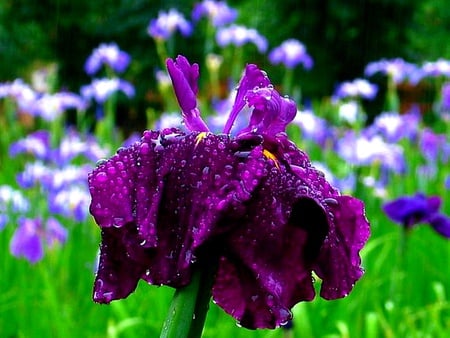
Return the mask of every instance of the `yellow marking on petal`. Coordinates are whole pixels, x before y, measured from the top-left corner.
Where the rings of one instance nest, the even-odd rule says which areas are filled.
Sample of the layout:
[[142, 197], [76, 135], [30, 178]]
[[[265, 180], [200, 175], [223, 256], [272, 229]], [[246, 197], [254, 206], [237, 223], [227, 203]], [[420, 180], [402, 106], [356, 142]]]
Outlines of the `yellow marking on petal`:
[[263, 150], [263, 155], [268, 159], [273, 161], [274, 163], [274, 164], [279, 171], [281, 170], [279, 164], [279, 163], [275, 155], [266, 149]]
[[201, 132], [196, 136], [195, 147], [197, 147], [200, 142], [207, 137], [208, 133], [209, 132]]

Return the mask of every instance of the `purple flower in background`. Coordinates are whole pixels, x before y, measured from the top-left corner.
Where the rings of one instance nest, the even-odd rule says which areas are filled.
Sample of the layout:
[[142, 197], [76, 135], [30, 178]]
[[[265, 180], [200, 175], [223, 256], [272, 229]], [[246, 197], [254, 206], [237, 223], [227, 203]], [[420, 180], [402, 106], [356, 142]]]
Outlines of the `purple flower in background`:
[[413, 79], [415, 83], [419, 81], [418, 73], [418, 69], [416, 65], [408, 62], [400, 58], [394, 59], [384, 59], [370, 63], [366, 66], [365, 71], [365, 76], [371, 76], [379, 72], [386, 75], [390, 76], [396, 84], [407, 81], [409, 79]]
[[56, 119], [68, 109], [85, 110], [88, 104], [83, 98], [76, 94], [72, 93], [64, 92], [52, 94], [45, 94], [35, 100], [31, 109], [30, 108], [30, 113], [34, 115], [42, 118], [47, 121], [52, 121]]
[[125, 71], [129, 64], [131, 59], [129, 54], [119, 49], [119, 47], [114, 43], [106, 44], [102, 43], [95, 49], [93, 51], [86, 61], [84, 67], [85, 71], [88, 75], [92, 75], [96, 73], [100, 70], [103, 65], [107, 65], [117, 73], [121, 73]]
[[342, 158], [352, 165], [365, 166], [369, 166], [375, 163], [380, 163], [380, 165], [397, 173], [404, 173], [406, 165], [402, 148], [398, 145], [384, 142], [379, 135], [375, 135], [375, 136], [363, 134], [359, 135], [350, 130], [338, 141], [336, 151]]
[[183, 36], [187, 36], [191, 35], [192, 31], [192, 25], [185, 18], [182, 14], [175, 9], [171, 9], [167, 12], [160, 12], [157, 18], [151, 20], [149, 25], [147, 29], [148, 34], [155, 39], [168, 40], [178, 29]]
[[299, 111], [293, 121], [294, 124], [299, 126], [302, 132], [302, 138], [306, 139], [310, 139], [320, 145], [325, 145], [326, 141], [331, 137], [333, 132], [331, 128], [328, 124], [326, 120], [319, 117], [309, 110], [305, 110], [303, 111]]
[[101, 79], [95, 79], [88, 85], [83, 86], [81, 89], [81, 93], [84, 98], [89, 99], [94, 99], [98, 103], [102, 104], [114, 93], [120, 91], [130, 98], [135, 95], [135, 91], [133, 85], [126, 81], [121, 79], [115, 78], [110, 79], [108, 78]]
[[446, 111], [450, 111], [450, 82], [447, 82], [442, 86], [441, 91], [442, 100], [441, 103], [441, 108]]
[[19, 225], [12, 237], [10, 244], [10, 250], [13, 256], [18, 257], [22, 257], [26, 259], [31, 263], [36, 263], [42, 259], [44, 255], [44, 246], [48, 246], [50, 248], [57, 243], [64, 244], [67, 239], [67, 231], [55, 218], [49, 218], [45, 223], [39, 218], [34, 219], [22, 218], [19, 221]]
[[294, 68], [300, 64], [302, 64], [304, 68], [308, 70], [312, 68], [313, 64], [313, 61], [311, 57], [307, 52], [305, 46], [299, 41], [295, 39], [288, 39], [279, 46], [273, 49], [269, 54], [269, 59], [272, 64], [278, 64], [282, 63], [288, 68]]
[[48, 130], [39, 130], [28, 135], [24, 138], [18, 141], [11, 144], [9, 150], [9, 154], [12, 158], [20, 154], [29, 154], [33, 156], [38, 159], [44, 160], [48, 159], [50, 151], [50, 136]]
[[419, 132], [419, 126], [421, 119], [421, 115], [414, 113], [400, 114], [396, 112], [384, 112], [376, 117], [373, 123], [369, 128], [369, 133], [378, 134], [382, 135], [388, 142], [395, 143], [402, 139], [412, 140], [416, 138]]
[[29, 205], [30, 207], [29, 201], [25, 198], [20, 190], [17, 190], [8, 185], [0, 185], [0, 213], [5, 213], [9, 211], [20, 213], [23, 213], [29, 210]]
[[[322, 279], [320, 295], [327, 300], [346, 296], [363, 273], [359, 253], [369, 236], [369, 224], [365, 217], [363, 202], [352, 197], [340, 195], [311, 164], [307, 155], [288, 139], [285, 130], [296, 114], [296, 104], [277, 92], [264, 72], [254, 65], [247, 65], [236, 94], [236, 99], [221, 134], [213, 134], [202, 119], [197, 102], [199, 68], [180, 55], [176, 60], [168, 59], [167, 65], [188, 133], [175, 128], [144, 132], [140, 142], [119, 150], [112, 158], [101, 163], [88, 177], [92, 201], [89, 209], [102, 231], [101, 250], [93, 297], [96, 302], [105, 303], [128, 296], [142, 279], [151, 284], [180, 288], [190, 283], [192, 269], [216, 252], [220, 258], [212, 292], [214, 301], [247, 328], [274, 328], [292, 318], [290, 310], [296, 303], [314, 299], [312, 270]], [[248, 126], [230, 134], [235, 121], [241, 119], [240, 112], [251, 109]]]
[[413, 196], [404, 196], [384, 204], [383, 209], [387, 216], [407, 229], [409, 229], [420, 223], [426, 223], [432, 226], [435, 231], [445, 237], [450, 238], [450, 218], [440, 213], [441, 199], [439, 196], [432, 196], [428, 197], [421, 193], [418, 193]]
[[90, 197], [89, 192], [85, 184], [72, 184], [68, 186], [50, 193], [49, 198], [49, 211], [52, 213], [59, 214], [79, 222], [86, 220], [88, 213], [88, 209], [90, 202]]
[[37, 94], [29, 85], [25, 83], [21, 79], [17, 79], [10, 83], [4, 83], [0, 84], [0, 99], [2, 98], [9, 97], [14, 99], [19, 109], [19, 110], [28, 112], [33, 106], [37, 98]]
[[266, 38], [261, 35], [254, 29], [250, 29], [244, 26], [234, 24], [227, 27], [222, 27], [217, 31], [216, 36], [216, 40], [219, 46], [222, 47], [232, 44], [238, 47], [240, 47], [248, 43], [253, 43], [261, 53], [266, 52], [268, 45]]
[[377, 93], [378, 89], [377, 85], [372, 84], [368, 81], [364, 79], [356, 79], [352, 81], [347, 81], [340, 84], [336, 89], [333, 95], [334, 99], [357, 98], [361, 98], [371, 100], [375, 98]]
[[450, 174], [448, 175], [447, 176], [445, 180], [445, 183], [444, 184], [446, 189], [450, 189]]
[[432, 77], [437, 77], [441, 76], [450, 77], [450, 60], [443, 59], [439, 59], [439, 60], [432, 62], [426, 62], [422, 65], [421, 69], [423, 73], [423, 76]]
[[223, 1], [204, 0], [201, 2], [195, 4], [192, 13], [192, 17], [194, 21], [199, 21], [203, 17], [207, 17], [212, 23], [214, 27], [218, 27], [226, 25], [234, 22], [237, 17], [237, 12], [235, 9], [231, 8]]
[[447, 162], [450, 156], [450, 148], [446, 138], [446, 134], [437, 134], [428, 128], [424, 128], [420, 134], [419, 145], [422, 153], [425, 158], [428, 161], [432, 163], [436, 163], [440, 160]]

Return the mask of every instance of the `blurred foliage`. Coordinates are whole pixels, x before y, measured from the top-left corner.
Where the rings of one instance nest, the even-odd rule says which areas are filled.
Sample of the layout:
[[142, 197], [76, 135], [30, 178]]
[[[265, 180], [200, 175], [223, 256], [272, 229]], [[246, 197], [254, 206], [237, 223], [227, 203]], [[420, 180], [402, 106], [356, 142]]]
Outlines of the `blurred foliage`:
[[[450, 23], [450, 13], [445, 0], [357, 0], [286, 0], [276, 6], [271, 2], [256, 0], [229, 0], [227, 4], [239, 10], [238, 23], [254, 28], [267, 37], [271, 49], [292, 36], [303, 42], [316, 62], [313, 70], [309, 72], [296, 68], [296, 75], [302, 85], [303, 98], [316, 98], [330, 94], [338, 82], [362, 76], [363, 69], [368, 62], [384, 58], [402, 57], [415, 63], [450, 56], [450, 46], [444, 43]], [[153, 95], [155, 69], [160, 67], [153, 40], [147, 35], [146, 29], [150, 19], [155, 18], [160, 10], [176, 7], [189, 18], [195, 0], [179, 1], [114, 0], [108, 1], [72, 0], [43, 0], [38, 2], [26, 0], [2, 0], [0, 4], [0, 82], [20, 77], [27, 79], [33, 69], [49, 62], [58, 62], [61, 87], [76, 91], [91, 79], [82, 71], [84, 62], [93, 49], [101, 42], [115, 42], [133, 57], [132, 66], [124, 76], [136, 85], [138, 99], [144, 97], [146, 102], [134, 102], [133, 110], [140, 111], [151, 105], [157, 108], [158, 100]], [[196, 62], [202, 62], [203, 34], [196, 34], [186, 39], [176, 36], [177, 53], [183, 53]], [[267, 57], [251, 49], [244, 60], [268, 67]], [[275, 83], [280, 83], [283, 73], [282, 66], [270, 71]]]

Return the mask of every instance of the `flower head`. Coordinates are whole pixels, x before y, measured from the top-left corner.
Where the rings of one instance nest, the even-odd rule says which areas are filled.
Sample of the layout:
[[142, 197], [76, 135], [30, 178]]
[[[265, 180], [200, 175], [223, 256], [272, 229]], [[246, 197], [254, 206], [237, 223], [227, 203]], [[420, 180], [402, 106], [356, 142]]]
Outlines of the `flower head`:
[[[247, 328], [271, 328], [279, 326], [291, 318], [290, 310], [297, 302], [314, 299], [312, 270], [322, 279], [321, 296], [327, 299], [336, 299], [348, 294], [362, 274], [359, 252], [369, 236], [369, 225], [365, 217], [363, 203], [353, 197], [340, 195], [311, 164], [307, 155], [288, 139], [284, 129], [297, 113], [295, 103], [276, 92], [266, 74], [254, 65], [247, 65], [236, 94], [236, 100], [221, 134], [213, 134], [201, 118], [196, 102], [198, 68], [180, 55], [176, 60], [168, 60], [167, 65], [188, 131], [183, 132], [175, 128], [144, 132], [142, 139], [130, 147], [121, 149], [110, 159], [101, 163], [89, 176], [91, 199], [90, 211], [103, 232], [99, 265], [94, 288], [94, 300], [103, 303], [126, 297], [135, 289], [140, 278], [156, 286], [162, 284], [178, 288], [190, 283], [192, 268], [206, 259], [213, 247], [220, 258], [212, 292], [214, 301]], [[246, 127], [231, 134], [231, 130], [241, 111], [251, 109], [250, 119]]]
[[450, 218], [440, 213], [439, 211], [441, 204], [441, 198], [437, 196], [432, 196], [428, 197], [421, 193], [418, 193], [413, 196], [404, 196], [387, 203], [383, 206], [383, 210], [389, 218], [408, 229], [420, 223], [426, 223], [430, 225], [440, 234], [445, 237], [450, 238]]
[[416, 79], [418, 72], [417, 66], [404, 60], [400, 58], [394, 59], [384, 59], [370, 63], [366, 66], [365, 71], [365, 76], [371, 76], [379, 72], [386, 75], [390, 76], [396, 84], [412, 79], [417, 83], [418, 79]]
[[246, 27], [239, 25], [233, 24], [227, 27], [221, 27], [217, 32], [216, 36], [216, 40], [219, 46], [224, 47], [231, 44], [241, 48], [244, 44], [250, 43], [254, 44], [261, 53], [266, 52], [268, 44], [266, 38], [261, 35], [254, 29], [250, 29]]
[[376, 85], [371, 83], [364, 79], [356, 79], [352, 81], [347, 81], [342, 83], [337, 87], [333, 96], [335, 99], [356, 98], [361, 98], [370, 100], [374, 99], [377, 93], [378, 89]]
[[89, 99], [93, 99], [97, 102], [102, 104], [114, 93], [119, 91], [123, 92], [126, 96], [130, 97], [134, 97], [135, 91], [133, 85], [126, 81], [121, 79], [115, 78], [108, 79], [107, 77], [102, 79], [94, 79], [91, 84], [83, 86], [81, 89], [81, 93], [84, 98]]
[[39, 218], [34, 219], [22, 218], [19, 221], [19, 225], [12, 238], [10, 244], [10, 250], [13, 255], [17, 257], [23, 257], [32, 263], [36, 263], [42, 259], [44, 255], [44, 247], [47, 246], [50, 248], [58, 242], [64, 244], [67, 238], [67, 231], [55, 218], [49, 218], [45, 223]]
[[96, 48], [88, 58], [84, 66], [85, 71], [88, 75], [92, 75], [98, 72], [103, 65], [107, 65], [117, 73], [122, 73], [127, 68], [129, 64], [131, 59], [129, 54], [119, 49], [119, 47], [114, 43], [106, 44], [102, 43], [99, 47]]
[[187, 36], [191, 35], [192, 31], [192, 26], [185, 18], [182, 14], [175, 9], [171, 9], [167, 12], [160, 12], [157, 18], [151, 20], [149, 25], [147, 29], [148, 34], [155, 39], [167, 40], [174, 34], [176, 30], [179, 30], [183, 36]]
[[272, 64], [277, 64], [282, 63], [288, 68], [295, 68], [298, 64], [302, 64], [304, 68], [308, 70], [312, 68], [313, 64], [313, 61], [311, 57], [307, 52], [305, 46], [299, 41], [295, 39], [288, 39], [279, 46], [273, 49], [269, 54], [269, 59]]
[[195, 4], [192, 14], [193, 21], [199, 21], [202, 17], [206, 17], [212, 22], [213, 26], [218, 27], [226, 25], [234, 22], [237, 16], [237, 12], [235, 9], [231, 8], [224, 1], [202, 0], [204, 1]]

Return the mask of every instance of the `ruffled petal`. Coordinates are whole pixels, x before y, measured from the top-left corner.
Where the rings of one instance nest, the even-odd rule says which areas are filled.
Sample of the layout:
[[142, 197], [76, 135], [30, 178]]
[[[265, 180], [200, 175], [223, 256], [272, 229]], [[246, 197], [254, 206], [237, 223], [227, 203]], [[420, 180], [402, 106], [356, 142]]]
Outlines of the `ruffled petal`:
[[359, 252], [362, 248], [368, 239], [370, 234], [369, 224], [366, 218], [363, 203], [358, 199], [348, 196], [335, 196], [336, 203], [330, 203], [328, 204], [332, 225], [321, 249], [315, 268], [317, 275], [323, 280], [320, 295], [326, 299], [334, 299], [345, 297], [352, 289], [355, 283], [363, 274]]

